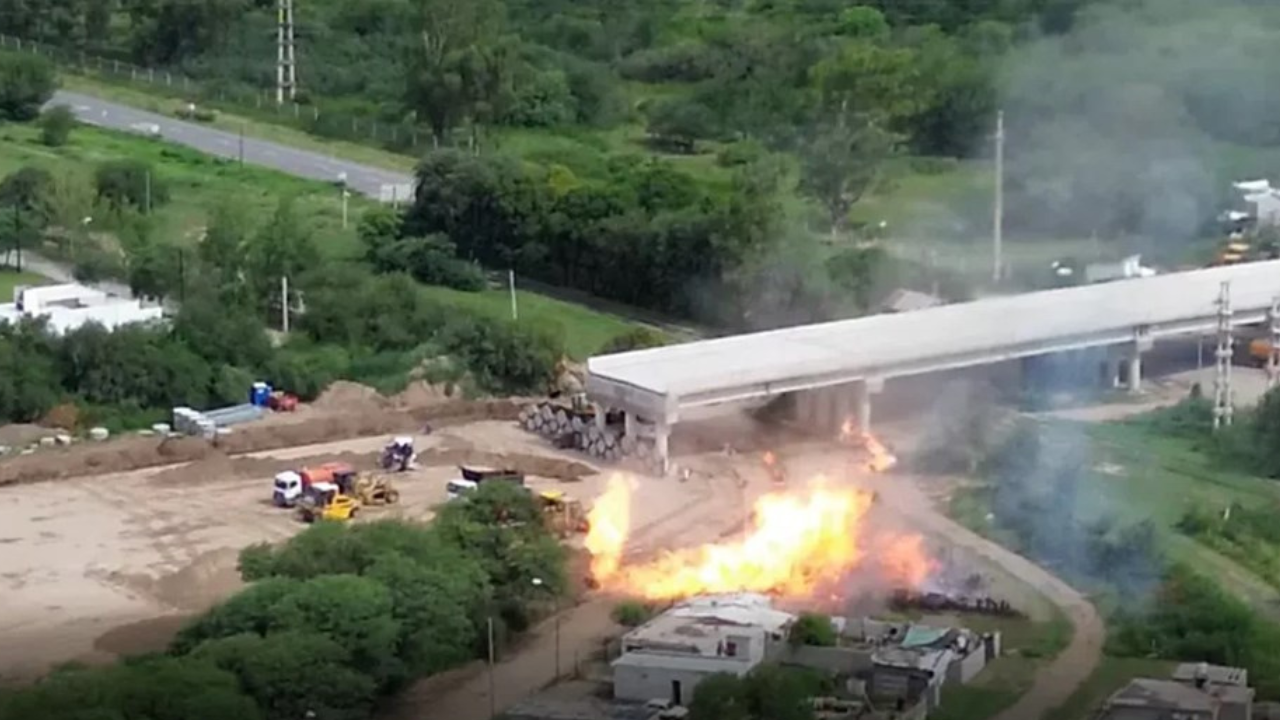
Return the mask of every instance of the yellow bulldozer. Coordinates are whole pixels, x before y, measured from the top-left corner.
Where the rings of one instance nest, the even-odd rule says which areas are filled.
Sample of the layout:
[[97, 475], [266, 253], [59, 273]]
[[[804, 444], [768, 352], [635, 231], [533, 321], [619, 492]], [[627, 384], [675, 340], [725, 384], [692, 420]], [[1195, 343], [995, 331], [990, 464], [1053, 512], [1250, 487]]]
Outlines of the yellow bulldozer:
[[343, 521], [355, 518], [361, 506], [360, 500], [345, 493], [336, 483], [318, 483], [310, 486], [300, 499], [298, 505], [298, 513], [301, 520], [311, 524], [317, 520], [336, 520]]
[[561, 537], [566, 538], [575, 533], [587, 533], [590, 528], [587, 515], [580, 501], [568, 497], [561, 491], [542, 491], [537, 494], [548, 528]]
[[359, 500], [362, 505], [389, 505], [398, 503], [400, 496], [391, 477], [384, 475], [362, 473], [357, 477], [352, 486], [347, 492]]

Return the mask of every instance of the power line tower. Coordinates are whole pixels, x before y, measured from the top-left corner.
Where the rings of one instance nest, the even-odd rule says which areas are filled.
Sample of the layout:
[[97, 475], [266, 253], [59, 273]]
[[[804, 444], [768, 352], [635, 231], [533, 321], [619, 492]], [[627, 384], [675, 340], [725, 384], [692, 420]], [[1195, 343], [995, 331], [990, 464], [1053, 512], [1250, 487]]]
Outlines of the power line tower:
[[295, 100], [297, 83], [293, 11], [293, 0], [278, 0], [277, 63], [277, 79], [276, 100], [278, 105], [282, 105], [286, 100]]
[[1280, 384], [1280, 296], [1273, 300], [1268, 312], [1268, 317], [1270, 329], [1270, 344], [1267, 367], [1268, 379], [1268, 388], [1273, 388]]
[[1231, 324], [1232, 312], [1230, 304], [1230, 282], [1222, 282], [1217, 304], [1217, 346], [1215, 354], [1216, 361], [1215, 390], [1213, 425], [1215, 429], [1232, 424], [1233, 415], [1231, 373], [1233, 350], [1232, 326]]

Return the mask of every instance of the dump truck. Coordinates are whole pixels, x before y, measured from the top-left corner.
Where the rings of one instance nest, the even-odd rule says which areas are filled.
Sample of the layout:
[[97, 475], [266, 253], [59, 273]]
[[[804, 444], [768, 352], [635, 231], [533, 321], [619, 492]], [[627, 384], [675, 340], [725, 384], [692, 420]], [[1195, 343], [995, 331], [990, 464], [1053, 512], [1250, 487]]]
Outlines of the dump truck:
[[320, 483], [332, 483], [349, 490], [357, 475], [355, 468], [346, 463], [332, 462], [296, 471], [285, 471], [277, 474], [273, 479], [273, 503], [279, 507], [294, 507], [312, 485]]
[[587, 515], [581, 503], [577, 500], [566, 496], [563, 491], [540, 491], [537, 496], [542, 508], [548, 527], [562, 538], [567, 537], [575, 533], [589, 533], [590, 525]]
[[453, 500], [465, 494], [478, 488], [482, 483], [494, 481], [512, 482], [523, 487], [525, 483], [525, 476], [519, 471], [512, 469], [466, 466], [459, 465], [460, 477], [449, 481], [447, 485], [447, 495], [449, 500]]
[[361, 506], [360, 501], [356, 498], [343, 493], [336, 483], [317, 483], [310, 486], [298, 503], [299, 518], [308, 524], [320, 519], [346, 521], [356, 517]]

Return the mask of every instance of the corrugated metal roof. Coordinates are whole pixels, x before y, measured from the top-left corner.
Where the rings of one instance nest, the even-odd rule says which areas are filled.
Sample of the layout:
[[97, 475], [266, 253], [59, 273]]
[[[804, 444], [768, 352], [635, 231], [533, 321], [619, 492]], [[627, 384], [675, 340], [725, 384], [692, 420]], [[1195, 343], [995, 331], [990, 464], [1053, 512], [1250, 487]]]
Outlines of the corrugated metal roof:
[[1234, 308], [1266, 308], [1280, 289], [1280, 261], [1267, 261], [973, 301], [905, 313], [880, 315], [700, 341], [590, 358], [587, 365], [591, 375], [654, 393], [674, 396], [719, 391], [783, 381], [792, 378], [876, 370], [929, 358], [993, 352], [1017, 346], [1175, 322], [1213, 314], [1221, 282], [1230, 281]]

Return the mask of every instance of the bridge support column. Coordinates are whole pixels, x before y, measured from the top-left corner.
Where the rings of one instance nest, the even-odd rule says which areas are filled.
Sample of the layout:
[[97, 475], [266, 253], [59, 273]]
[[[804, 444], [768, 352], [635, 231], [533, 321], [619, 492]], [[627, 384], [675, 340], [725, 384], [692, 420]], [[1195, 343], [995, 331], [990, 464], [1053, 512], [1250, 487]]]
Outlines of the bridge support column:
[[669, 452], [670, 425], [664, 422], [659, 422], [654, 424], [654, 444], [655, 454], [658, 460], [660, 473], [663, 477], [667, 475], [670, 467]]
[[883, 380], [873, 378], [857, 381], [854, 385], [854, 401], [856, 413], [855, 423], [858, 431], [871, 432], [871, 399], [872, 395], [881, 392], [883, 388]]
[[604, 430], [606, 426], [606, 416], [607, 408], [597, 403], [593, 403], [592, 406], [594, 414], [594, 421], [597, 428], [601, 430]]
[[630, 411], [626, 411], [624, 414], [624, 430], [625, 436], [632, 438], [634, 440], [638, 435], [638, 424], [634, 413]]
[[1141, 375], [1142, 371], [1141, 358], [1141, 353], [1137, 348], [1133, 348], [1127, 358], [1127, 388], [1130, 393], [1137, 393], [1141, 392]]

